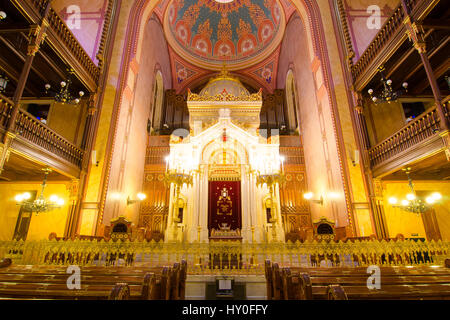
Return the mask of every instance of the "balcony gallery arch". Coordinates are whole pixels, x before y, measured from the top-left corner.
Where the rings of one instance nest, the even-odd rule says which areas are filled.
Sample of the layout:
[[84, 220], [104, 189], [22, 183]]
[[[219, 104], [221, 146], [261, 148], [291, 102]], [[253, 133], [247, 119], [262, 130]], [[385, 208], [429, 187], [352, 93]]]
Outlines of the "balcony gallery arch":
[[[345, 196], [338, 206], [329, 204], [318, 210], [313, 209], [313, 214], [317, 219], [319, 215], [330, 214], [329, 218], [338, 220], [337, 225], [352, 225], [352, 210], [348, 184], [349, 178], [346, 167], [345, 155], [343, 150], [342, 133], [338, 130], [337, 115], [337, 108], [332, 87], [331, 68], [326, 46], [324, 32], [320, 10], [316, 1], [306, 0], [293, 0], [292, 4], [296, 7], [297, 16], [301, 20], [305, 38], [304, 55], [306, 68], [298, 66], [293, 72], [298, 77], [303, 73], [309, 73], [308, 81], [320, 81], [324, 88], [324, 98], [327, 102], [327, 123], [331, 124], [328, 144], [326, 153], [334, 154], [336, 162], [333, 171], [332, 186], [327, 185], [326, 178], [318, 179], [319, 170], [314, 170], [308, 173], [311, 181], [323, 180], [322, 188], [332, 187], [341, 190]], [[118, 33], [114, 50], [119, 56], [115, 72], [118, 76], [112, 110], [114, 117], [111, 121], [110, 133], [108, 137], [108, 145], [117, 145], [117, 131], [119, 127], [123, 126], [125, 119], [119, 116], [124, 108], [128, 108], [131, 100], [137, 99], [135, 87], [139, 86], [138, 79], [142, 77], [144, 71], [142, 66], [148, 57], [147, 53], [145, 35], [147, 25], [159, 3], [146, 0], [137, 0], [121, 9], [120, 22], [127, 22], [125, 32]], [[120, 211], [120, 208], [114, 209], [107, 203], [107, 194], [111, 188], [111, 162], [117, 162], [113, 159], [121, 156], [107, 149], [105, 163], [108, 164], [102, 173], [103, 186], [99, 198], [99, 212], [96, 224], [103, 223], [103, 213], [113, 209], [116, 213], [106, 215], [111, 217]], [[299, 108], [318, 108], [319, 104], [315, 102], [310, 105], [299, 104]], [[135, 119], [135, 127], [140, 128], [139, 119]], [[129, 185], [126, 181], [127, 177], [123, 177], [122, 185]], [[301, 94], [300, 84], [296, 81], [299, 94]], [[286, 72], [281, 82], [283, 86], [286, 79]], [[171, 84], [167, 83], [164, 88], [170, 88]], [[318, 84], [312, 84], [313, 89]], [[204, 79], [208, 75], [202, 74]], [[174, 68], [173, 62], [170, 67]], [[317, 97], [313, 98], [317, 101]]]

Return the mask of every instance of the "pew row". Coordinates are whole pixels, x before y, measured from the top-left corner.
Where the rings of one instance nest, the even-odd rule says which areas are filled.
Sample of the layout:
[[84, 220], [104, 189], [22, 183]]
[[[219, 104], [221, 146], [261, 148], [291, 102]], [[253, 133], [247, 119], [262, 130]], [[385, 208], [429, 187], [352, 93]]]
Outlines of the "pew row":
[[[58, 299], [79, 300], [83, 299], [92, 300], [104, 299], [163, 300], [172, 299], [176, 300], [185, 299], [185, 287], [187, 268], [187, 264], [184, 260], [180, 263], [176, 263], [171, 267], [80, 267], [79, 280], [79, 286], [76, 287], [77, 281], [67, 280], [73, 275], [72, 271], [67, 272], [67, 267], [61, 266], [36, 266], [16, 265], [0, 268], [0, 299]], [[76, 288], [69, 289], [68, 282]]]
[[450, 299], [450, 268], [435, 266], [402, 267], [380, 266], [380, 288], [369, 288], [368, 284], [374, 287], [374, 282], [368, 280], [371, 274], [367, 273], [367, 268], [361, 267], [303, 268], [280, 268], [278, 264], [265, 260], [265, 272], [267, 283], [267, 297], [272, 300], [331, 299], [335, 300], [358, 299], [364, 300], [369, 299]]

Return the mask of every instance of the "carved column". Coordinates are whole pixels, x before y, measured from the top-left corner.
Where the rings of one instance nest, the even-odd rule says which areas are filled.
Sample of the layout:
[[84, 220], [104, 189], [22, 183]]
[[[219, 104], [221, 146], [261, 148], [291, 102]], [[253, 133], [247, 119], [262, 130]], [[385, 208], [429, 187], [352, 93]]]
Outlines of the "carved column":
[[[365, 116], [363, 110], [363, 100], [360, 92], [353, 92], [354, 104], [355, 105], [354, 110], [355, 123], [358, 135], [357, 142], [361, 151], [361, 159], [364, 175], [364, 179], [370, 203], [371, 217], [372, 226], [378, 239], [388, 238], [386, 222], [384, 216], [384, 211], [381, 190], [378, 186], [380, 185], [380, 180], [373, 178], [371, 167], [369, 154], [370, 144]], [[377, 190], [381, 191], [377, 194]]]
[[372, 177], [373, 187], [374, 187], [373, 191], [373, 195], [371, 195], [371, 203], [373, 211], [374, 212], [373, 217], [375, 221], [376, 234], [378, 238], [388, 239], [389, 234], [384, 211], [384, 206], [382, 190], [382, 184], [380, 179], [373, 179]]
[[[48, 25], [47, 19], [43, 18], [41, 24], [31, 26], [29, 34], [29, 42], [27, 50], [27, 55], [19, 77], [17, 86], [12, 100], [13, 104], [11, 114], [6, 129], [6, 133], [3, 139], [3, 146], [0, 155], [0, 175], [3, 170], [4, 164], [6, 162], [9, 149], [16, 136], [15, 131], [16, 120], [19, 110], [19, 101], [21, 100], [36, 52], [40, 49], [40, 46], [45, 39]], [[47, 15], [50, 8], [50, 4], [49, 2], [44, 17]]]
[[404, 23], [407, 29], [406, 33], [411, 41], [413, 42], [413, 45], [419, 54], [432, 90], [436, 106], [436, 109], [440, 119], [440, 124], [441, 130], [445, 132], [445, 135], [447, 135], [450, 128], [449, 120], [446, 118], [444, 108], [441, 102], [442, 99], [439, 87], [437, 81], [430, 64], [428, 57], [426, 53], [426, 45], [423, 28], [414, 21], [411, 16], [408, 8], [404, 0], [401, 0], [402, 6], [406, 17]]

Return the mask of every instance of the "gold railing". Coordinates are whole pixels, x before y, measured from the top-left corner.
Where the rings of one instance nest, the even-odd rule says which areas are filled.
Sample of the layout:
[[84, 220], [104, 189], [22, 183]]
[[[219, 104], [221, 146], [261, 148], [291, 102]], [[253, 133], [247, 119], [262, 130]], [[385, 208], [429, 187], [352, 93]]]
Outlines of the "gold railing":
[[80, 168], [83, 156], [83, 151], [48, 127], [25, 111], [20, 109], [16, 121], [16, 131], [18, 135], [54, 154]]
[[[100, 73], [99, 69], [92, 60], [83, 48], [70, 30], [65, 23], [53, 9], [50, 9], [48, 18], [49, 26], [51, 29], [57, 36], [60, 43], [64, 44], [70, 53], [90, 76], [91, 76], [95, 83], [98, 83]], [[37, 12], [39, 12], [41, 16], [44, 12], [48, 2], [48, 0], [26, 0], [30, 2]]]
[[394, 10], [392, 15], [385, 23], [355, 64], [352, 68], [353, 79], [356, 80], [361, 75], [365, 73], [366, 69], [370, 66], [371, 62], [375, 59], [386, 45], [391, 42], [393, 37], [403, 25], [404, 13], [400, 3]]
[[394, 157], [403, 151], [413, 146], [438, 133], [440, 130], [439, 124], [440, 120], [435, 107], [422, 114], [421, 116], [405, 125], [405, 126], [389, 137], [369, 150], [369, 156], [372, 167], [382, 163]]
[[301, 267], [392, 265], [443, 265], [445, 259], [449, 257], [450, 243], [441, 241], [417, 242], [412, 240], [396, 241], [383, 241], [326, 242], [266, 243], [258, 244], [224, 241], [205, 243], [179, 243], [118, 241], [114, 242], [83, 240], [43, 240], [41, 241], [6, 241], [0, 242], [0, 257], [11, 257], [14, 264], [61, 265], [100, 265], [113, 266], [117, 265], [152, 266], [161, 266], [185, 259], [188, 263], [188, 270], [190, 274], [222, 274], [227, 273], [246, 274], [263, 273], [265, 259], [279, 262], [282, 266]]
[[0, 94], [0, 128], [6, 128], [6, 127], [8, 123], [9, 119], [13, 106], [13, 102], [7, 98]]
[[[406, 31], [403, 27], [405, 16], [404, 12], [400, 3], [394, 10], [391, 16], [384, 24], [364, 52], [352, 67], [352, 73], [354, 81], [355, 81], [366, 72], [371, 63], [378, 57], [385, 47], [385, 46], [393, 42], [395, 36], [404, 29]], [[419, 17], [423, 11], [422, 5], [426, 1], [422, 0], [406, 0], [405, 2], [406, 6], [413, 17]]]

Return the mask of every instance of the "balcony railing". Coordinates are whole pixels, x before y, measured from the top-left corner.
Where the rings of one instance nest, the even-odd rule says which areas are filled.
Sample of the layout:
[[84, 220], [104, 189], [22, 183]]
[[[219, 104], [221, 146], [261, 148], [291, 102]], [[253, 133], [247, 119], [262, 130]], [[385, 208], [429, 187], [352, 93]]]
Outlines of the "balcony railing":
[[[81, 168], [81, 164], [83, 156], [83, 150], [77, 147], [66, 139], [58, 134], [27, 112], [19, 109], [16, 121], [16, 132], [19, 136], [36, 145], [43, 148], [49, 152]], [[5, 129], [8, 123], [8, 119], [10, 118], [13, 104], [10, 100], [0, 95], [0, 128]]]
[[[380, 164], [394, 157], [403, 151], [419, 143], [436, 134], [440, 131], [440, 120], [435, 107], [426, 112], [416, 119], [410, 122], [394, 134], [389, 137], [369, 150], [369, 156], [372, 167]], [[447, 117], [449, 116], [447, 112]]]
[[388, 19], [372, 41], [368, 47], [363, 53], [359, 59], [352, 68], [353, 79], [357, 80], [359, 76], [365, 73], [366, 69], [369, 67], [372, 62], [379, 54], [386, 45], [391, 42], [394, 36], [403, 25], [404, 13], [401, 5], [398, 5], [394, 11], [393, 15]]
[[[72, 56], [76, 59], [79, 64], [94, 81], [96, 84], [98, 81], [100, 72], [98, 67], [94, 63], [79, 43], [73, 34], [70, 30], [65, 23], [53, 9], [50, 10], [48, 18], [49, 26], [58, 38], [58, 42], [64, 45], [68, 50]], [[25, 0], [32, 4], [36, 11], [41, 15], [43, 14], [49, 0]]]
[[[402, 30], [406, 30], [403, 26], [405, 15], [400, 3], [394, 10], [392, 15], [385, 23], [355, 64], [352, 68], [352, 73], [354, 81], [355, 81], [364, 74], [372, 63], [381, 53], [388, 44], [394, 45], [394, 37]], [[421, 11], [427, 8], [421, 6], [426, 0], [406, 0], [406, 6], [413, 17], [420, 17]]]

